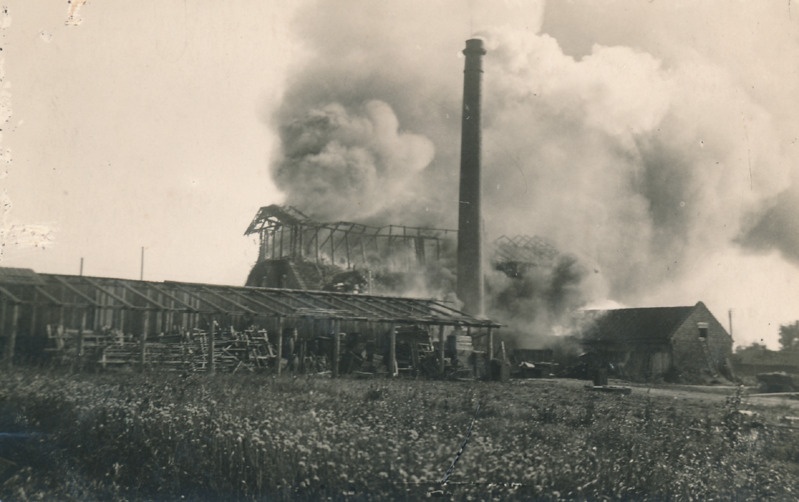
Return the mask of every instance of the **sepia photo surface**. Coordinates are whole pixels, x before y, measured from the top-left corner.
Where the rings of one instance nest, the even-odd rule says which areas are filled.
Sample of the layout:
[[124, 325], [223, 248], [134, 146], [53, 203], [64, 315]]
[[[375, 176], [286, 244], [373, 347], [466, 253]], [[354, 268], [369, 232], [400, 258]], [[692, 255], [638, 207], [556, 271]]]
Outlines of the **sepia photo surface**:
[[430, 498], [494, 500], [794, 499], [799, 486], [799, 223], [799, 103], [799, 13], [791, 2], [531, 1], [255, 1], [33, 2], [9, 0], [0, 11], [0, 142], [2, 217], [0, 228], [0, 500], [382, 500]]

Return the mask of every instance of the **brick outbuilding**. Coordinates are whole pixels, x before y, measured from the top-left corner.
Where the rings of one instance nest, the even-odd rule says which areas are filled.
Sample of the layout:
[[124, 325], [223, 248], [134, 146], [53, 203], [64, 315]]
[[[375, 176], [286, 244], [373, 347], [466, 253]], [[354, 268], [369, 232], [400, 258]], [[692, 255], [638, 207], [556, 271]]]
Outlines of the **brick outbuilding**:
[[651, 381], [662, 380], [698, 383], [721, 377], [732, 378], [730, 359], [732, 352], [732, 337], [701, 301], [693, 306], [637, 308], [607, 310], [587, 310], [582, 312], [578, 331], [581, 343], [593, 365], [605, 366], [616, 376], [635, 381]]

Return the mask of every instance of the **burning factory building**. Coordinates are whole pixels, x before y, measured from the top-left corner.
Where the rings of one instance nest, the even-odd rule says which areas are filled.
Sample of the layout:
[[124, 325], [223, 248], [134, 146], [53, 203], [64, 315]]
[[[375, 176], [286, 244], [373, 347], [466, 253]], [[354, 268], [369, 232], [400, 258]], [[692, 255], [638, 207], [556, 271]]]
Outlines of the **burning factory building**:
[[[464, 312], [443, 300], [370, 294], [374, 291], [412, 293], [417, 281], [425, 292], [430, 290], [434, 270], [449, 271], [451, 230], [390, 225], [378, 226], [346, 222], [316, 222], [294, 207], [273, 205], [261, 208], [245, 233], [259, 236], [259, 255], [244, 287], [186, 283], [39, 274], [27, 269], [0, 269], [0, 294], [2, 301], [3, 354], [6, 365], [22, 358], [53, 359], [81, 367], [136, 366], [143, 370], [154, 365], [184, 371], [291, 371], [331, 370], [333, 375], [355, 371], [436, 376], [457, 375], [488, 376], [494, 356], [494, 331], [501, 325], [484, 318], [479, 160], [479, 89], [482, 40], [470, 40], [464, 52], [467, 56], [464, 102], [464, 158], [462, 172], [462, 216], [457, 247], [458, 263], [466, 266], [458, 276], [458, 291], [467, 300]], [[441, 292], [454, 289], [443, 272], [439, 272]]]
[[[435, 149], [443, 147], [451, 174], [453, 153], [446, 143], [429, 144], [425, 138], [401, 127], [393, 108], [386, 102], [367, 99], [359, 104], [351, 99], [312, 102], [313, 78], [293, 90], [278, 117], [283, 153], [274, 166], [275, 182], [286, 192], [289, 205], [262, 207], [245, 234], [259, 236], [259, 257], [248, 278], [248, 285], [428, 296], [457, 301], [462, 310], [478, 317], [487, 314], [503, 324], [502, 337], [510, 351], [518, 348], [520, 356], [534, 354], [560, 360], [596, 349], [598, 341], [582, 343], [571, 328], [573, 314], [608, 293], [600, 266], [564, 252], [546, 239], [527, 233], [538, 225], [543, 232], [552, 231], [551, 222], [569, 221], [568, 213], [541, 223], [539, 214], [550, 214], [549, 209], [524, 213], [511, 211], [515, 198], [498, 203], [494, 189], [503, 187], [496, 164], [483, 172], [482, 88], [484, 40], [473, 39], [466, 42], [460, 132], [460, 177], [429, 180], [435, 171]], [[542, 196], [536, 185], [551, 189], [554, 170], [542, 168], [539, 178], [523, 179], [525, 189]], [[494, 224], [486, 228], [483, 214], [485, 181], [494, 186], [488, 193]], [[457, 196], [457, 211], [441, 208], [442, 193]], [[506, 116], [489, 107], [484, 113], [494, 122]], [[555, 184], [562, 193], [576, 182], [562, 179]], [[498, 138], [489, 132], [493, 148], [491, 159], [496, 163]], [[490, 105], [508, 106], [489, 92]], [[635, 283], [625, 278], [628, 270], [610, 279]], [[583, 167], [575, 166], [575, 178], [585, 174]], [[609, 244], [615, 242], [613, 232], [602, 239]], [[347, 92], [333, 90], [331, 96], [346, 97]], [[457, 231], [448, 227], [457, 213]], [[641, 270], [639, 276], [648, 277], [652, 272]], [[530, 195], [521, 207], [530, 207]], [[552, 200], [551, 192], [539, 200]]]
[[[530, 343], [540, 345], [550, 338], [552, 326], [584, 301], [578, 286], [585, 273], [574, 258], [563, 254], [543, 238], [523, 235], [501, 236], [484, 246], [483, 216], [481, 103], [484, 43], [480, 38], [466, 42], [461, 119], [461, 146], [457, 230], [434, 226], [408, 226], [376, 216], [369, 203], [380, 205], [386, 201], [372, 196], [361, 178], [354, 180], [360, 191], [336, 193], [333, 198], [316, 191], [316, 176], [326, 177], [331, 170], [348, 179], [355, 173], [348, 171], [358, 161], [352, 152], [340, 152], [343, 143], [362, 133], [363, 127], [341, 113], [341, 109], [332, 105], [286, 123], [281, 130], [285, 150], [274, 175], [289, 189], [289, 201], [306, 204], [316, 217], [306, 215], [303, 207], [270, 205], [260, 208], [244, 235], [257, 235], [259, 246], [258, 260], [248, 276], [247, 285], [299, 289], [318, 289], [354, 293], [371, 293], [436, 297], [440, 300], [455, 301], [463, 311], [481, 318], [485, 313], [504, 320], [503, 337], [511, 348], [529, 348]], [[383, 157], [394, 158], [377, 148], [372, 152], [373, 168], [389, 179], [396, 177]], [[366, 107], [375, 122], [373, 129], [384, 130], [380, 125], [382, 105], [371, 103]], [[321, 220], [320, 216], [358, 216], [357, 206], [361, 208], [363, 221]], [[480, 343], [487, 353], [499, 348]], [[379, 138], [362, 141], [368, 144], [379, 143]], [[409, 141], [406, 147], [412, 151], [416, 141]], [[401, 134], [391, 142], [403, 142]]]
[[[243, 286], [222, 288], [206, 284], [164, 283], [23, 273], [0, 274], [4, 326], [21, 339], [81, 356], [94, 336], [100, 360], [107, 362], [113, 341], [134, 342], [114, 360], [146, 362], [148, 345], [175, 336], [184, 344], [196, 331], [198, 344], [167, 348], [163, 358], [209, 367], [217, 364], [218, 354], [227, 354], [232, 368], [257, 366], [259, 360], [277, 371], [296, 357], [307, 368], [310, 354], [332, 360], [337, 373], [343, 349], [361, 364], [379, 352], [386, 372], [397, 374], [401, 351], [408, 368], [434, 367], [436, 376], [458, 368], [459, 360], [504, 360], [504, 348], [526, 354], [613, 352], [614, 364], [623, 362], [631, 375], [659, 378], [678, 368], [681, 351], [664, 352], [671, 332], [658, 337], [656, 355], [639, 364], [635, 348], [622, 358], [618, 350], [601, 346], [613, 336], [585, 337], [572, 344], [570, 317], [591, 301], [615, 293], [633, 294], [657, 281], [659, 251], [672, 245], [666, 231], [690, 226], [662, 209], [660, 178], [635, 173], [634, 182], [626, 183], [620, 170], [602, 172], [603, 163], [586, 162], [564, 180], [563, 170], [545, 168], [551, 158], [519, 148], [542, 165], [529, 180], [505, 141], [529, 124], [507, 110], [515, 103], [539, 103], [526, 91], [518, 95], [505, 81], [501, 92], [488, 96], [485, 121], [502, 124], [508, 135], [483, 130], [482, 87], [485, 40], [477, 38], [466, 41], [460, 131], [460, 172], [456, 180], [452, 136], [442, 139], [431, 129], [420, 135], [402, 127], [393, 107], [370, 90], [357, 99], [332, 83], [320, 94], [313, 69], [293, 86], [275, 117], [282, 150], [272, 165], [274, 184], [286, 194], [285, 204], [261, 207], [244, 233], [258, 238], [258, 257]], [[599, 266], [557, 249], [578, 242], [586, 234], [583, 220], [603, 214], [602, 237], [590, 236], [609, 273], [603, 276]], [[523, 177], [512, 188], [496, 166], [483, 166], [484, 135], [490, 140], [492, 164], [498, 163], [498, 149]], [[637, 152], [645, 165], [661, 163], [659, 146], [640, 141]], [[610, 177], [612, 188], [632, 186], [644, 191], [606, 202], [605, 181]], [[553, 137], [548, 156], [579, 147], [565, 135]], [[447, 97], [432, 122], [448, 120], [458, 112]], [[5, 335], [6, 361], [14, 359], [14, 336]], [[652, 221], [660, 227], [628, 230], [630, 221]], [[724, 347], [717, 349], [711, 369], [719, 374]], [[639, 216], [645, 195], [652, 198], [647, 217]], [[253, 353], [236, 344], [259, 339]], [[637, 260], [626, 262], [618, 252], [637, 253]], [[558, 236], [557, 246], [533, 233]], [[506, 66], [510, 57], [506, 46], [498, 51]], [[568, 185], [583, 191], [582, 198], [568, 194]], [[491, 212], [491, 225], [485, 226], [485, 208]], [[410, 115], [418, 117], [419, 107], [408, 106]], [[178, 359], [177, 352], [203, 355]], [[530, 134], [547, 135], [532, 124]], [[502, 341], [494, 335], [502, 323]], [[541, 113], [558, 114], [557, 110], [541, 109]], [[558, 209], [545, 206], [554, 198]], [[399, 92], [400, 105], [409, 97]]]

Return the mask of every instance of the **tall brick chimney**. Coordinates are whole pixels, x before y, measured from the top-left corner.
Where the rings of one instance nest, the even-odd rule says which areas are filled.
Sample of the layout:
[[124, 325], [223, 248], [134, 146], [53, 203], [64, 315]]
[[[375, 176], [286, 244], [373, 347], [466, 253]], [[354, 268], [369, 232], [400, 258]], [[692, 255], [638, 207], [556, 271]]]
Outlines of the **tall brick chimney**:
[[457, 295], [464, 303], [463, 310], [471, 315], [484, 315], [484, 279], [482, 263], [483, 253], [481, 204], [481, 126], [480, 122], [481, 106], [482, 58], [486, 53], [481, 39], [471, 39], [466, 41], [466, 48], [462, 51], [465, 56], [462, 123], [460, 186], [457, 261]]

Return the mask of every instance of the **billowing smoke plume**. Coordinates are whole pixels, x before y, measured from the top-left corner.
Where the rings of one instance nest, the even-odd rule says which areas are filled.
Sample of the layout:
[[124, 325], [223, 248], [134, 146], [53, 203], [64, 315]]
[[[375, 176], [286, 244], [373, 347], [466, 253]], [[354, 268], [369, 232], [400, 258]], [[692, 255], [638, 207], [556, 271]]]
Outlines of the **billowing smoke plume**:
[[[736, 291], [718, 289], [718, 278], [743, 252], [779, 250], [784, 256], [799, 262], [796, 220], [788, 211], [799, 205], [793, 180], [798, 152], [786, 147], [779, 105], [744, 84], [740, 72], [717, 46], [695, 47], [695, 33], [673, 40], [614, 28], [617, 39], [565, 53], [559, 40], [541, 32], [542, 7], [477, 2], [463, 15], [463, 2], [406, 2], [389, 4], [355, 1], [345, 10], [327, 2], [311, 7], [298, 16], [298, 29], [307, 44], [311, 60], [292, 79], [283, 105], [273, 119], [281, 134], [284, 155], [274, 164], [275, 179], [290, 202], [323, 220], [348, 219], [453, 227], [457, 214], [457, 186], [463, 41], [477, 29], [486, 42], [484, 89], [484, 219], [489, 241], [505, 233], [547, 236], [561, 251], [579, 258], [518, 282], [493, 278], [493, 294], [531, 331], [550, 331], [563, 311], [591, 301], [612, 300], [629, 304], [692, 304], [701, 299], [713, 308], [746, 307], [747, 277], [736, 277]], [[679, 31], [681, 14], [668, 11], [656, 17]], [[568, 32], [562, 19], [547, 13], [552, 32]], [[797, 271], [771, 255], [767, 264], [794, 275]], [[552, 6], [555, 13], [578, 16], [579, 8]], [[773, 304], [785, 304], [785, 291], [772, 291]], [[744, 17], [728, 17], [730, 34]], [[563, 35], [564, 44], [577, 47], [582, 41]], [[659, 34], [656, 23], [642, 14], [641, 20]], [[768, 334], [749, 333], [752, 340]], [[759, 63], [758, 70], [775, 72]]]
[[486, 103], [487, 166], [501, 166], [490, 171], [487, 183], [489, 197], [498, 201], [492, 207], [492, 227], [507, 233], [519, 214], [525, 214], [527, 224], [555, 241], [558, 247], [594, 257], [608, 281], [612, 297], [628, 300], [695, 266], [707, 254], [727, 247], [741, 234], [746, 218], [788, 185], [788, 171], [774, 140], [767, 114], [717, 68], [692, 64], [666, 70], [654, 56], [624, 47], [597, 47], [580, 61], [564, 54], [554, 39], [547, 36], [501, 32], [487, 33], [492, 58], [487, 60], [488, 74], [498, 74]]
[[337, 102], [310, 111], [281, 127], [280, 134], [283, 146], [283, 156], [275, 172], [275, 181], [287, 194], [287, 202], [324, 220], [364, 219], [385, 209], [402, 198], [411, 198], [409, 183], [431, 162], [434, 151], [432, 143], [425, 137], [400, 131], [398, 121], [391, 108], [382, 101], [373, 100], [350, 112]]
[[561, 328], [567, 326], [572, 313], [590, 301], [590, 289], [586, 287], [589, 271], [573, 257], [568, 255], [560, 255], [550, 266], [529, 268], [517, 277], [512, 277], [502, 272], [496, 271], [490, 275], [487, 285], [489, 302], [488, 311], [492, 318], [501, 319], [504, 324], [503, 337], [512, 340], [517, 348], [533, 348], [551, 345], [551, 338], [558, 335]]

